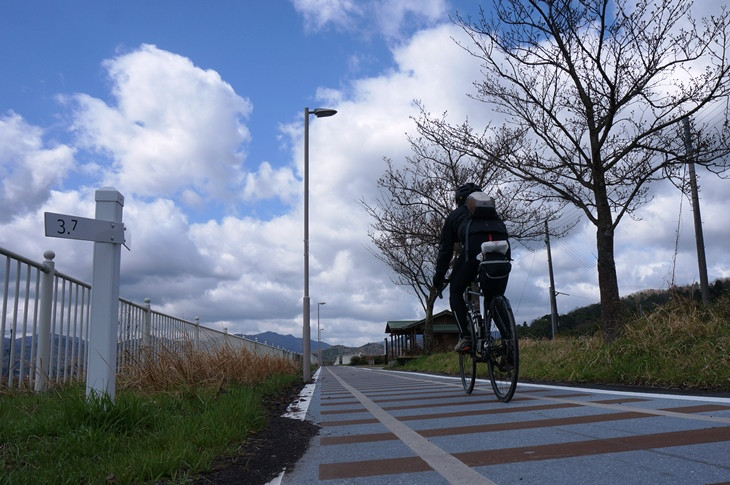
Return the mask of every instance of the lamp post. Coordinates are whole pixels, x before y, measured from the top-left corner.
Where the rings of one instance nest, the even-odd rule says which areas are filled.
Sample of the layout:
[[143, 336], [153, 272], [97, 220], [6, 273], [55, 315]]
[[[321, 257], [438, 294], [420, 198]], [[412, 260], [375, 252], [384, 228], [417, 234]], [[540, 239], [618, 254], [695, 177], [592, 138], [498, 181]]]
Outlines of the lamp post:
[[320, 308], [321, 306], [326, 304], [326, 302], [318, 302], [318, 313], [317, 317], [318, 335], [318, 348], [317, 346], [318, 354], [318, 363], [321, 368], [323, 364], [321, 356], [321, 338], [320, 315]]
[[310, 308], [309, 285], [309, 176], [309, 116], [313, 114], [318, 117], [326, 117], [335, 115], [337, 111], [333, 109], [319, 108], [310, 111], [308, 107], [305, 107], [304, 112], [304, 285], [303, 308], [303, 327], [302, 331], [303, 343], [303, 382], [308, 383], [311, 379], [310, 366], [311, 362], [310, 345]]

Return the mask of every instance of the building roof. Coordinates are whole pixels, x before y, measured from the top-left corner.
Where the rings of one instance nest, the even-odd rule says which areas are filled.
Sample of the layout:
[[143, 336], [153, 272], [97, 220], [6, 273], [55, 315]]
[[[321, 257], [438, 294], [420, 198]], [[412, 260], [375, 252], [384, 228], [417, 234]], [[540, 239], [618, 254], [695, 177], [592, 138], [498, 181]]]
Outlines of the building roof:
[[[385, 333], [394, 334], [409, 333], [415, 329], [417, 333], [423, 333], [423, 328], [418, 327], [425, 327], [425, 318], [420, 320], [394, 320], [386, 322]], [[433, 316], [433, 333], [458, 333], [458, 328], [453, 318], [453, 313], [449, 310], [443, 310]], [[446, 317], [449, 321], [442, 322]], [[440, 319], [441, 322], [437, 323]]]
[[398, 331], [402, 331], [409, 328], [418, 322], [418, 320], [390, 320], [392, 321], [387, 321], [385, 331], [387, 333], [398, 333]]

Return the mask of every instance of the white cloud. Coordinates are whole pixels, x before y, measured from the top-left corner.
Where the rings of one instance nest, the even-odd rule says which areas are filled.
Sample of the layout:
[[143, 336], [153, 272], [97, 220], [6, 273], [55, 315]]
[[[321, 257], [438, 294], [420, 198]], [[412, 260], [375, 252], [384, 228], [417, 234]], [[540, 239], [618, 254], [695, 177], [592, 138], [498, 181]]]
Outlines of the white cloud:
[[49, 146], [43, 141], [43, 129], [28, 124], [21, 116], [13, 112], [0, 116], [0, 178], [2, 182], [0, 186], [0, 222], [6, 221], [27, 211], [37, 209], [42, 202], [48, 198], [52, 188], [59, 185], [75, 166], [74, 153], [73, 148], [62, 144]]
[[407, 23], [416, 23], [423, 22], [428, 23], [441, 22], [446, 18], [447, 12], [447, 6], [445, 0], [400, 0], [396, 1], [390, 0], [381, 0], [375, 3], [374, 7], [378, 24], [382, 33], [388, 38], [399, 37], [401, 28]]
[[300, 190], [299, 183], [296, 179], [290, 167], [286, 167], [275, 169], [267, 161], [260, 164], [257, 173], [250, 172], [246, 175], [243, 196], [243, 200], [255, 200], [275, 198], [288, 203], [292, 201]]
[[430, 24], [443, 22], [447, 15], [447, 4], [445, 0], [369, 0], [365, 1], [341, 0], [291, 0], [295, 8], [304, 18], [305, 28], [311, 31], [321, 30], [331, 25], [336, 29], [346, 31], [357, 31], [366, 33], [374, 27], [379, 35], [389, 39], [403, 37], [402, 29], [410, 31], [416, 27]]
[[82, 147], [110, 156], [113, 162], [105, 171], [103, 184], [115, 187], [124, 193], [148, 197], [162, 196], [175, 197], [184, 192], [182, 200], [200, 204], [196, 196], [204, 199], [230, 202], [229, 194], [242, 183], [243, 145], [249, 142], [250, 135], [243, 121], [252, 111], [250, 102], [236, 94], [217, 72], [196, 67], [188, 58], [159, 49], [152, 45], [142, 45], [139, 49], [103, 62], [112, 84], [113, 105], [85, 94], [79, 94], [74, 97], [76, 108], [74, 127]]
[[358, 7], [357, 2], [350, 0], [292, 0], [294, 7], [304, 18], [305, 27], [310, 30], [317, 31], [329, 24], [333, 24], [336, 28], [349, 29], [352, 25], [352, 17], [359, 17], [362, 13], [362, 9]]

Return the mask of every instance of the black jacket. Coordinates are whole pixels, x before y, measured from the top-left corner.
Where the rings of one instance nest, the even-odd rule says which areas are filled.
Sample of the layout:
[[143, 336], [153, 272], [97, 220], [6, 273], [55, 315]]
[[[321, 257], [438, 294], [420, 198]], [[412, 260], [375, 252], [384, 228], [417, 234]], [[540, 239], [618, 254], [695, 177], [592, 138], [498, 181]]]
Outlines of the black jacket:
[[481, 250], [481, 243], [490, 239], [489, 234], [492, 240], [504, 240], [508, 239], [507, 229], [493, 208], [482, 212], [470, 219], [469, 210], [463, 204], [448, 215], [442, 228], [434, 278], [435, 286], [440, 286], [443, 281], [453, 254], [455, 242], [465, 245], [467, 225], [469, 225], [469, 255], [465, 254], [465, 247], [463, 246], [460, 259], [476, 263], [476, 256]]
[[468, 218], [469, 214], [467, 207], [462, 205], [451, 212], [447, 217], [441, 232], [439, 248], [435, 272], [434, 281], [438, 287], [443, 281], [453, 255], [455, 243], [460, 242], [459, 230]]

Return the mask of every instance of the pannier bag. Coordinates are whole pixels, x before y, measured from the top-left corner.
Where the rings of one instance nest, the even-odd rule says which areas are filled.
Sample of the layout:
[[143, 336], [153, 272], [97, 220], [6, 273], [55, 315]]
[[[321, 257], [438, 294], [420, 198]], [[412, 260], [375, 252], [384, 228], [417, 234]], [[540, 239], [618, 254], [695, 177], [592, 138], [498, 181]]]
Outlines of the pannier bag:
[[509, 242], [504, 240], [482, 242], [481, 251], [477, 258], [480, 262], [479, 267], [479, 283], [483, 293], [487, 296], [503, 295], [506, 289], [509, 275], [512, 266], [508, 256], [509, 252]]

